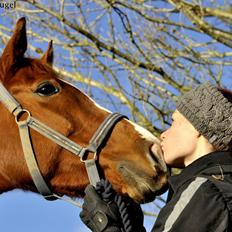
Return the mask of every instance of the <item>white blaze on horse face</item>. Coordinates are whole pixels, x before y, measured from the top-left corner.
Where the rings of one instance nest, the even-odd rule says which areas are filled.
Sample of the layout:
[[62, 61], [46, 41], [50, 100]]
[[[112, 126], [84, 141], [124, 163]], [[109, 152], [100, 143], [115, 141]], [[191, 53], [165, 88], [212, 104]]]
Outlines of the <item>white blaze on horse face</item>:
[[[164, 163], [163, 159], [163, 155], [162, 150], [160, 146], [160, 140], [156, 137], [150, 132], [146, 129], [142, 127], [135, 123], [128, 120], [128, 122], [132, 124], [137, 132], [138, 132], [141, 137], [147, 141], [152, 143], [152, 147], [148, 149], [147, 149], [146, 153], [147, 157], [149, 160], [152, 166], [157, 165], [157, 163], [154, 159], [154, 157], [152, 157], [151, 153], [152, 151], [153, 156], [155, 156], [157, 160], [158, 158], [158, 163], [162, 166], [163, 170], [166, 170], [166, 166]], [[148, 150], [152, 148], [152, 150]]]
[[[138, 132], [141, 137], [142, 138], [149, 142], [155, 143], [155, 144], [159, 145], [160, 143], [159, 139], [156, 137], [150, 132], [146, 129], [131, 121], [126, 119], [129, 123], [133, 125], [134, 129]], [[92, 98], [90, 98], [98, 108], [109, 113], [113, 113], [112, 112], [96, 103]]]
[[158, 143], [160, 143], [158, 138], [157, 138], [150, 132], [146, 129], [133, 122], [128, 120], [128, 122], [129, 122], [134, 126], [135, 130], [139, 133], [141, 137], [147, 141], [154, 143], [160, 144]]
[[104, 111], [109, 113], [113, 113], [111, 111], [99, 105], [99, 104], [94, 101], [92, 100], [94, 99], [89, 98], [94, 102], [95, 106]]

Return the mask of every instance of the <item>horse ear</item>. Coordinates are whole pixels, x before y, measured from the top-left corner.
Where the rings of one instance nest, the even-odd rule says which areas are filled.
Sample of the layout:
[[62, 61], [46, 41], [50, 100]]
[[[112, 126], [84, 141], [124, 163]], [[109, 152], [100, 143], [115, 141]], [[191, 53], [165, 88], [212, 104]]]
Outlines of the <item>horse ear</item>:
[[11, 66], [21, 59], [22, 59], [27, 48], [27, 44], [26, 25], [26, 21], [25, 17], [21, 18], [17, 21], [17, 22], [12, 36], [8, 42], [3, 52], [1, 59], [1, 66], [3, 74], [6, 74], [9, 70]]
[[41, 61], [50, 65], [51, 67], [53, 64], [53, 43], [52, 39], [49, 43], [47, 51], [45, 52], [41, 59]]

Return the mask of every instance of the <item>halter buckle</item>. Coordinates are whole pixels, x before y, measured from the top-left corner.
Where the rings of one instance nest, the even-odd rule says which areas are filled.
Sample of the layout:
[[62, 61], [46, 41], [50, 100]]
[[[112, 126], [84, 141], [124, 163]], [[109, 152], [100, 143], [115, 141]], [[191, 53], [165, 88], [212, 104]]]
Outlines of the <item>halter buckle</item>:
[[[89, 160], [96, 160], [97, 158], [97, 151], [93, 152], [94, 151], [89, 150], [88, 146], [87, 148], [82, 148], [79, 154], [80, 160], [81, 162], [85, 162]], [[84, 157], [86, 156], [87, 158], [86, 152], [90, 152], [94, 154], [93, 157], [94, 158], [88, 159]]]
[[[97, 151], [93, 152], [89, 147], [85, 148], [82, 148], [82, 149], [79, 154], [80, 160], [80, 161], [84, 163], [86, 168], [87, 173], [91, 186], [92, 184], [95, 188], [96, 187], [96, 183], [100, 181], [100, 179], [98, 171], [96, 164], [97, 155]], [[87, 156], [86, 152], [92, 152], [94, 154], [92, 159], [87, 159], [88, 154]]]

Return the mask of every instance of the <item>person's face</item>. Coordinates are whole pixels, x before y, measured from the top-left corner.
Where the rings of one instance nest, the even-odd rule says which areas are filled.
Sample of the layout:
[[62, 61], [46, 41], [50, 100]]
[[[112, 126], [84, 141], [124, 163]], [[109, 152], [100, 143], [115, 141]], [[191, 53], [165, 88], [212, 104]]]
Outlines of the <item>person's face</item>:
[[180, 112], [176, 110], [171, 117], [173, 121], [171, 127], [161, 134], [161, 146], [166, 164], [172, 167], [182, 168], [191, 163], [194, 156], [194, 152], [196, 151], [198, 138], [199, 138], [199, 133], [192, 125]]

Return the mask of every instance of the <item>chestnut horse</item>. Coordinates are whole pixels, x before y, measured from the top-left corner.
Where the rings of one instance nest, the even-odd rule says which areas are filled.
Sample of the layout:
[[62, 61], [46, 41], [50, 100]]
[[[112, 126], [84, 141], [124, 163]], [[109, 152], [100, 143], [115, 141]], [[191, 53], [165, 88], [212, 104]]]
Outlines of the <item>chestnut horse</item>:
[[[26, 23], [25, 18], [21, 18], [17, 23], [13, 34], [6, 46], [0, 59], [0, 78], [3, 86], [32, 116], [47, 126], [63, 135], [68, 139], [84, 147], [88, 145], [92, 136], [105, 119], [110, 113], [98, 105], [80, 90], [61, 80], [56, 72], [52, 69], [53, 53], [52, 42], [41, 59], [35, 59], [24, 57], [27, 46]], [[115, 125], [102, 146], [96, 158], [101, 177], [106, 178], [112, 183], [114, 189], [120, 194], [127, 195], [139, 202], [145, 202], [153, 200], [156, 194], [166, 186], [167, 175], [159, 144], [159, 140], [146, 130], [127, 119], [123, 118]], [[30, 128], [30, 137], [37, 164], [42, 176], [52, 192], [58, 195], [65, 195], [73, 197], [82, 197], [85, 189], [89, 182], [85, 166], [76, 155], [34, 130]], [[18, 127], [14, 117], [5, 106], [4, 102], [0, 102], [0, 113], [1, 117], [0, 124], [0, 192], [2, 193], [16, 188], [38, 192], [25, 160]], [[150, 149], [155, 143], [157, 148], [155, 152]]]

